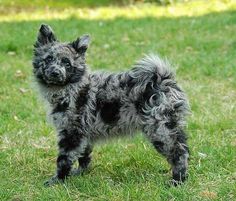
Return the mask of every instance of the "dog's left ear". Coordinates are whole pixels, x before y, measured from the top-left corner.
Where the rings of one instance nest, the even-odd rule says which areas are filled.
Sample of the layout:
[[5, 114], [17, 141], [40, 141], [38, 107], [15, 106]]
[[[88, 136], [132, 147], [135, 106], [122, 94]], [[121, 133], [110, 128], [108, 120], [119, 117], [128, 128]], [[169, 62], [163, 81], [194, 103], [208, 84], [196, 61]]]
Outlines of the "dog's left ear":
[[83, 35], [73, 42], [72, 41], [72, 46], [76, 51], [76, 52], [80, 54], [84, 54], [86, 51], [89, 45], [90, 41], [90, 36], [88, 35]]

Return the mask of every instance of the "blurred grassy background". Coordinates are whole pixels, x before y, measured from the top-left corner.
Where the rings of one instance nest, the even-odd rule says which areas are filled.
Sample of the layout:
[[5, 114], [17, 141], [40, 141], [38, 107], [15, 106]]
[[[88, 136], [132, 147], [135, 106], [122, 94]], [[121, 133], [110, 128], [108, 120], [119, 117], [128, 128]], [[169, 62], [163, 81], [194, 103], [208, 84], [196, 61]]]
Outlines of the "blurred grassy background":
[[[93, 1], [14, 1], [0, 0], [0, 179], [0, 200], [180, 200], [236, 200], [236, 194], [236, 131], [236, 113], [235, 109], [236, 91], [236, 2], [232, 0], [191, 1], [186, 3], [173, 3], [166, 6], [160, 6], [156, 3], [127, 3], [123, 1]], [[44, 188], [42, 183], [53, 174], [57, 152], [56, 147], [56, 136], [54, 130], [46, 123], [43, 103], [37, 100], [37, 96], [32, 79], [32, 67], [31, 63], [33, 44], [36, 38], [38, 29], [41, 23], [50, 24], [54, 29], [59, 39], [63, 41], [71, 41], [82, 34], [89, 33], [92, 37], [92, 43], [88, 52], [88, 63], [93, 70], [104, 70], [119, 71], [129, 69], [134, 62], [145, 54], [151, 52], [158, 53], [170, 59], [174, 63], [178, 81], [182, 85], [189, 97], [193, 113], [189, 120], [188, 131], [191, 154], [189, 178], [186, 184], [178, 188], [168, 188], [165, 183], [171, 176], [167, 162], [159, 155], [155, 151], [143, 137], [139, 135], [133, 139], [121, 139], [102, 145], [96, 146], [93, 153], [93, 162], [90, 171], [83, 176], [72, 178], [64, 185], [59, 185], [52, 188]]]
[[[68, 1], [62, 0], [13, 0], [1, 0], [0, 3], [2, 6], [6, 6], [22, 8], [28, 7], [26, 8], [33, 7], [51, 7], [55, 8], [56, 7], [60, 8], [71, 7], [88, 7], [109, 6], [120, 6], [135, 5], [138, 3], [142, 3], [140, 4], [147, 3], [152, 3], [160, 5], [167, 5], [175, 3], [180, 3], [193, 1], [195, 0], [101, 0], [97, 1], [91, 0], [66, 0]], [[229, 0], [225, 0], [226, 3]]]

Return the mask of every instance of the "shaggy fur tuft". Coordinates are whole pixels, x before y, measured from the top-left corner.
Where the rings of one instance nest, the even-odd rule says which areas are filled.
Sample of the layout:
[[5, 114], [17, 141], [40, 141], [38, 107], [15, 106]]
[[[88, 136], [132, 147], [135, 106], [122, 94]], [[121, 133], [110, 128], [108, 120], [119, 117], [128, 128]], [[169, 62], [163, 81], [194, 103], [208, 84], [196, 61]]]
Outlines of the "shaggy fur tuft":
[[[83, 36], [70, 43], [60, 43], [49, 26], [42, 25], [39, 31], [38, 38], [35, 44], [33, 63], [34, 68], [33, 72], [39, 87], [41, 94], [50, 106], [50, 116], [58, 133], [58, 142], [59, 150], [56, 175], [45, 184], [51, 185], [59, 181], [63, 181], [69, 175], [79, 174], [87, 168], [91, 160], [91, 154], [93, 145], [97, 140], [115, 136], [128, 135], [133, 135], [137, 130], [141, 130], [153, 145], [157, 151], [167, 158], [172, 167], [173, 179], [174, 185], [185, 181], [189, 154], [188, 147], [186, 143], [186, 136], [183, 130], [185, 123], [185, 118], [189, 111], [189, 107], [187, 99], [184, 93], [176, 83], [173, 73], [168, 62], [155, 55], [148, 55], [136, 63], [132, 69], [123, 73], [107, 73], [101, 72], [91, 73], [86, 65], [85, 56], [90, 40], [88, 35]], [[75, 161], [79, 161], [79, 168], [72, 171], [72, 166]]]

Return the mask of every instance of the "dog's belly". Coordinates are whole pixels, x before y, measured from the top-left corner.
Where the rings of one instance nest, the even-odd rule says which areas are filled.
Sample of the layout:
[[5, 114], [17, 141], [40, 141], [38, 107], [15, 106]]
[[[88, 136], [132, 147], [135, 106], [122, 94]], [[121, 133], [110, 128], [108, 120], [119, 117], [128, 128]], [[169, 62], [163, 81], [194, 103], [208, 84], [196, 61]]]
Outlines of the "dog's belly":
[[97, 139], [115, 137], [126, 136], [130, 136], [134, 134], [135, 134], [137, 129], [140, 129], [141, 121], [140, 117], [137, 113], [136, 109], [134, 105], [130, 103], [129, 103], [122, 105], [118, 110], [110, 108], [109, 105], [103, 110], [102, 108], [97, 114], [96, 120], [91, 127], [91, 136], [92, 140], [96, 140]]
[[90, 139], [92, 140], [90, 141], [104, 140], [104, 139], [120, 137], [128, 136], [132, 136], [137, 133], [138, 127], [138, 126], [133, 124], [125, 125], [116, 125], [112, 126], [112, 125], [109, 126], [105, 124], [99, 124], [99, 126], [96, 125], [91, 133]]

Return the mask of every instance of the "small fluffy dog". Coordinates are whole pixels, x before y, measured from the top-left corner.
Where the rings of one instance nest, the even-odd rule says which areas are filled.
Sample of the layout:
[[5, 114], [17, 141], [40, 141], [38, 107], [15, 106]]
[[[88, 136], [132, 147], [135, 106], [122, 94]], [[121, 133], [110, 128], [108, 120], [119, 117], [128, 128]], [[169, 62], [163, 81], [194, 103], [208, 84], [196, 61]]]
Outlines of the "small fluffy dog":
[[[189, 107], [187, 99], [184, 93], [176, 83], [174, 76], [170, 69], [168, 62], [157, 57], [159, 56], [149, 55], [137, 62], [131, 70], [121, 73], [109, 73], [101, 72], [91, 73], [88, 68], [85, 61], [85, 54], [89, 44], [90, 39], [88, 35], [83, 35], [76, 40], [70, 43], [62, 43], [57, 40], [51, 28], [47, 25], [41, 25], [34, 48], [33, 69], [33, 73], [37, 82], [42, 96], [49, 103], [50, 109], [50, 116], [57, 131], [58, 135], [58, 140], [59, 154], [57, 160], [57, 166], [56, 175], [46, 182], [45, 185], [52, 185], [57, 182], [64, 181], [67, 176], [79, 174], [87, 168], [91, 160], [91, 154], [93, 145], [97, 140], [116, 136], [131, 135], [138, 130], [142, 131], [145, 136], [154, 146], [156, 150], [166, 157], [172, 168], [173, 179], [172, 180], [175, 185], [183, 182], [186, 178], [186, 174], [188, 163], [189, 152], [186, 142], [186, 136], [183, 130], [185, 123], [185, 118], [189, 111]], [[77, 159], [80, 166], [76, 169], [72, 169], [72, 165]]]

